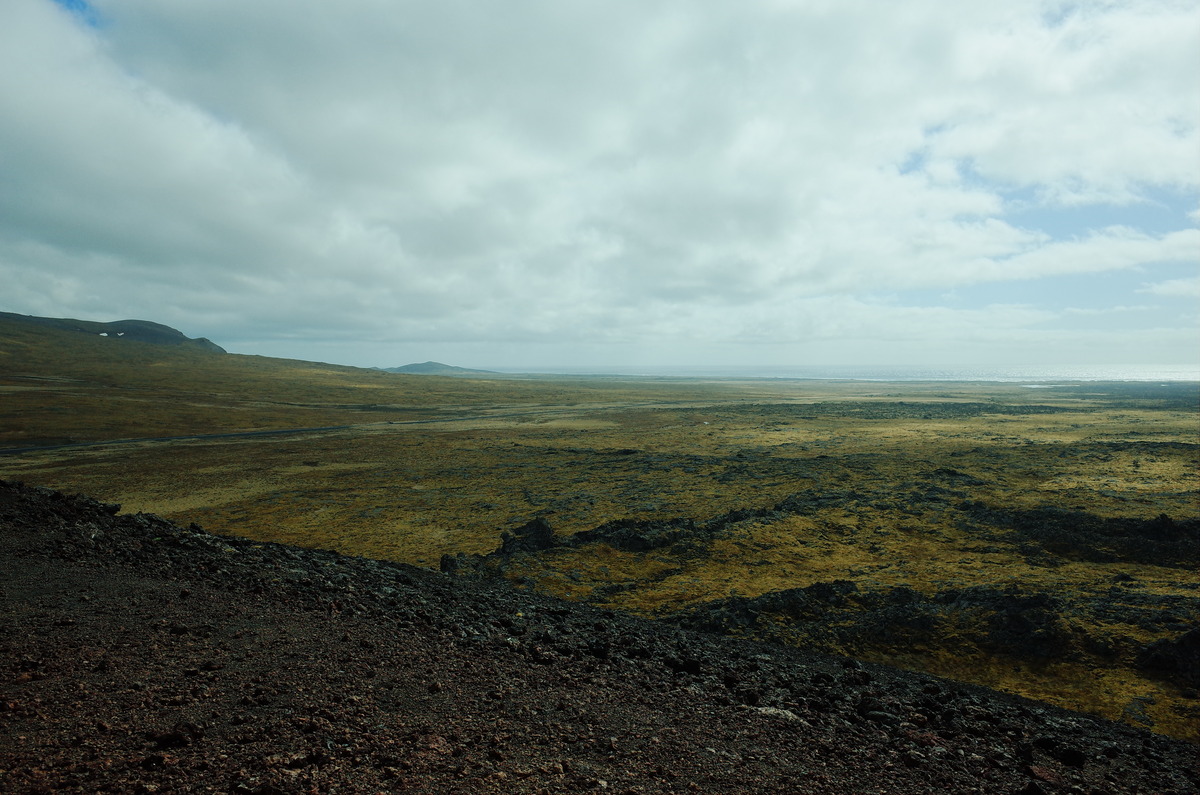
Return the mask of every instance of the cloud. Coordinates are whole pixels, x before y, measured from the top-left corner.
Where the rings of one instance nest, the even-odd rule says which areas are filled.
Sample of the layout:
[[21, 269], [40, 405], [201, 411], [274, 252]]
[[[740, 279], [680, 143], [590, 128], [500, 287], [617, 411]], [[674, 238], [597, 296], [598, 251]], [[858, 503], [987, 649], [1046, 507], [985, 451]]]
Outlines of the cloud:
[[[289, 341], [299, 357], [305, 340], [528, 345], [549, 340], [662, 348], [677, 356], [697, 339], [729, 342], [799, 334], [777, 311], [806, 306], [824, 319], [819, 339], [844, 326], [828, 307], [873, 306], [880, 295], [940, 289], [1196, 263], [1200, 237], [1187, 218], [1200, 190], [1200, 93], [1195, 84], [1200, 13], [1188, 2], [966, 4], [760, 1], [741, 3], [513, 1], [496, 10], [460, 0], [439, 3], [98, 0], [67, 11], [45, 0], [13, 0], [0, 36], [0, 277], [12, 284], [7, 309], [43, 314], [152, 317], [219, 340]], [[1187, 199], [1176, 229], [1150, 230], [1107, 223], [1070, 238], [1037, 223], [1038, 208], [1131, 206], [1168, 187]], [[1004, 338], [1021, 309], [972, 315], [972, 323]], [[903, 338], [906, 310], [876, 308], [872, 329]], [[928, 323], [959, 310], [909, 307]]]
[[1173, 279], [1160, 282], [1147, 284], [1138, 289], [1138, 293], [1143, 293], [1166, 297], [1195, 298], [1200, 298], [1200, 276], [1194, 277]]
[[931, 149], [939, 155], [968, 162], [982, 178], [1035, 187], [1047, 203], [1136, 202], [1144, 183], [1196, 187], [1195, 148], [1200, 107], [1200, 92], [1188, 76], [1200, 67], [1200, 56], [1193, 45], [1200, 33], [1200, 18], [1183, 3], [1085, 3], [1060, 6], [1060, 15], [1048, 25], [1022, 5], [1006, 24], [973, 28], [959, 40], [960, 78], [979, 89], [978, 102], [961, 104], [957, 118], [935, 137]]

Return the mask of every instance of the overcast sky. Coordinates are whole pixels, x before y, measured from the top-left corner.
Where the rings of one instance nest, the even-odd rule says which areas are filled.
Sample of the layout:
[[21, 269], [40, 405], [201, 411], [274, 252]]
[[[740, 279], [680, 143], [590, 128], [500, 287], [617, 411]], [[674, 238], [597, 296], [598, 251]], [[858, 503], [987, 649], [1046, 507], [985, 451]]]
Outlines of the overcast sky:
[[1188, 364], [1200, 359], [1200, 7], [1196, 0], [960, 0], [504, 0], [170, 0], [5, 0], [0, 6], [0, 311], [103, 320], [138, 318], [162, 322], [235, 351], [379, 367], [433, 359], [477, 367], [642, 364]]

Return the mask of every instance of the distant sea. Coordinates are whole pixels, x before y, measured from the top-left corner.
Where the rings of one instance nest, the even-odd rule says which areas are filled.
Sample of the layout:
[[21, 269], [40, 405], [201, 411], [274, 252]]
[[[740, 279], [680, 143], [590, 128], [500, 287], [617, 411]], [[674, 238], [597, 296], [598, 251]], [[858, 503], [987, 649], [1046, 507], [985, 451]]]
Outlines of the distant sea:
[[654, 377], [755, 378], [880, 381], [967, 381], [971, 382], [1042, 383], [1093, 381], [1139, 382], [1200, 381], [1200, 364], [1190, 365], [1128, 365], [964, 367], [872, 366], [635, 366], [582, 367], [578, 366], [517, 368], [489, 368], [500, 372], [575, 375], [618, 375]]

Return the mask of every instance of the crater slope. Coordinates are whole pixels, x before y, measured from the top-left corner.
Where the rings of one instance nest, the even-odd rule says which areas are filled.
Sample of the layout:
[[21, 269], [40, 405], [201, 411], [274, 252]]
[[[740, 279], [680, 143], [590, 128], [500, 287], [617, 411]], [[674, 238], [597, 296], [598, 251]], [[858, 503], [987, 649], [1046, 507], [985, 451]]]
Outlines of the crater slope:
[[0, 663], [6, 673], [0, 699], [0, 789], [6, 792], [212, 792], [266, 795], [315, 792], [540, 793], [847, 793], [1195, 793], [1200, 787], [1200, 748], [1141, 730], [978, 688], [880, 666], [693, 631], [470, 579], [456, 579], [410, 566], [215, 535], [143, 514], [120, 514], [117, 506], [0, 480]]

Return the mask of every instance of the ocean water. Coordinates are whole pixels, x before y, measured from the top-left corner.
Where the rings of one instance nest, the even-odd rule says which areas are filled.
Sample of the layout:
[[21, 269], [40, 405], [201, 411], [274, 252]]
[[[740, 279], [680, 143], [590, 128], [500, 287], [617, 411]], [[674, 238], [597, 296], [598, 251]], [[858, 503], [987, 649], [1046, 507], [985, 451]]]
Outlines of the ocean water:
[[1046, 365], [974, 367], [931, 367], [886, 365], [868, 366], [627, 366], [492, 368], [503, 372], [575, 375], [613, 375], [675, 377], [750, 378], [885, 381], [957, 381], [1044, 384], [1088, 381], [1171, 382], [1200, 382], [1200, 363], [1185, 365], [1099, 365], [1053, 366]]

